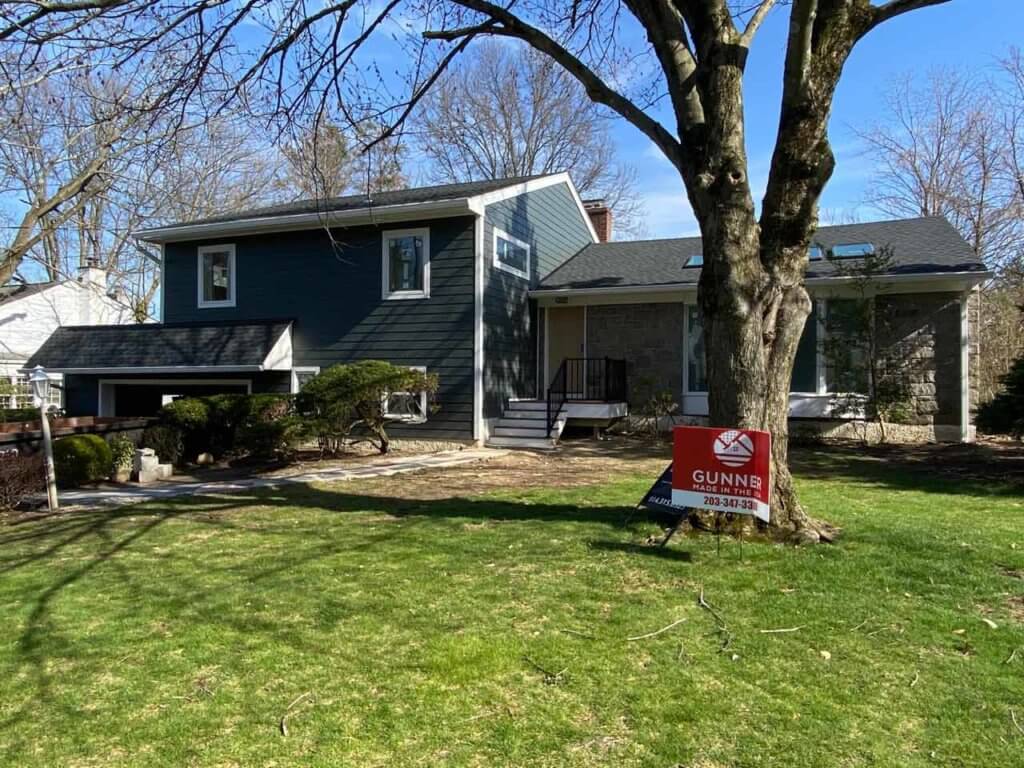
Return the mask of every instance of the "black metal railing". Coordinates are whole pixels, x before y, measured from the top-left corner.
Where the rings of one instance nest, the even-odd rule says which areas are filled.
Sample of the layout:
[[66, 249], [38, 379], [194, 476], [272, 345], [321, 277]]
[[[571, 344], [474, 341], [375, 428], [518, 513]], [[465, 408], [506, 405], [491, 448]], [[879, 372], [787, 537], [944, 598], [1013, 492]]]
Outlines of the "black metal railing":
[[566, 402], [572, 400], [611, 402], [626, 400], [626, 361], [606, 358], [564, 358], [547, 389], [547, 435], [550, 436], [559, 415]]

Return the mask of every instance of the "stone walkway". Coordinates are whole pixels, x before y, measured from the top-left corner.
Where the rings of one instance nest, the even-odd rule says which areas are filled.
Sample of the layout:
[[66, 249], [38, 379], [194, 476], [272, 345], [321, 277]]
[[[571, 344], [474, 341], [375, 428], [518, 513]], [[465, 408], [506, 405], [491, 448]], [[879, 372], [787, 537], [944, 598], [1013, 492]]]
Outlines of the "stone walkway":
[[398, 474], [460, 465], [505, 456], [507, 451], [488, 449], [468, 449], [381, 460], [349, 468], [337, 467], [313, 471], [282, 477], [259, 477], [193, 482], [164, 481], [144, 486], [134, 485], [117, 488], [59, 491], [59, 501], [62, 509], [88, 510], [162, 500], [182, 496], [227, 494], [255, 489], [279, 487], [291, 484], [308, 484], [318, 482], [337, 482], [362, 478], [383, 477]]

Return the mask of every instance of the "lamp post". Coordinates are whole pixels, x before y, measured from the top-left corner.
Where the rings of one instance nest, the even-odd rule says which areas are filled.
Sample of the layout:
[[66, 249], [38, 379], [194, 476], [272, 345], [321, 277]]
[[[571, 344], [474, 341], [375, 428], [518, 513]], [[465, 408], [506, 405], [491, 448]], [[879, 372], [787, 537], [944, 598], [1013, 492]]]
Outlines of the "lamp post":
[[40, 409], [42, 434], [44, 447], [48, 504], [49, 510], [53, 512], [58, 510], [58, 504], [51, 434], [47, 413], [47, 407], [50, 384], [49, 378], [42, 366], [36, 366], [31, 372], [29, 377], [32, 389], [34, 405]]

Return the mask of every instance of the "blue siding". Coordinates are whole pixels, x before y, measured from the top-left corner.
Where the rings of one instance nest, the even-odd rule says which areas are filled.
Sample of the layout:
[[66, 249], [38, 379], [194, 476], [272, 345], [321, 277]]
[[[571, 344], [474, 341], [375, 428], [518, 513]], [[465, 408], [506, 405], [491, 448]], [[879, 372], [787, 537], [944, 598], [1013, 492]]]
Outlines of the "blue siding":
[[[528, 299], [527, 293], [530, 287], [593, 241], [585, 215], [579, 208], [568, 185], [562, 183], [527, 193], [489, 205], [486, 210], [484, 233], [484, 415], [487, 419], [499, 416], [508, 397], [531, 397], [537, 394], [537, 348], [539, 325], [536, 305]], [[531, 277], [529, 281], [493, 267], [495, 226], [531, 246]]]
[[[394, 427], [394, 434], [430, 438], [472, 438], [473, 360], [473, 288], [474, 218], [461, 218], [331, 230], [332, 239], [321, 229], [167, 244], [165, 248], [165, 322], [293, 318], [293, 365], [325, 367], [359, 359], [382, 359], [405, 365], [422, 365], [439, 376], [438, 411], [423, 425]], [[430, 228], [430, 299], [382, 301], [382, 231], [407, 228]], [[199, 309], [197, 305], [197, 246], [232, 242], [236, 246], [236, 307]]]

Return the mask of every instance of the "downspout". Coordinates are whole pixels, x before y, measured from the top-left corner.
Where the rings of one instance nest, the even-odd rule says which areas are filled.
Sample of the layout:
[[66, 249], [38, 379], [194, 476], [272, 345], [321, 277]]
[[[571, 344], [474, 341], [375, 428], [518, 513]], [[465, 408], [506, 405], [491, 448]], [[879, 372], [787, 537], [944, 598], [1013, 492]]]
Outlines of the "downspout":
[[484, 210], [478, 210], [474, 222], [474, 312], [473, 355], [473, 441], [482, 446], [488, 437], [483, 415], [484, 385], [483, 387], [484, 364], [483, 337], [484, 333], [483, 322], [484, 266], [483, 260], [484, 246]]

